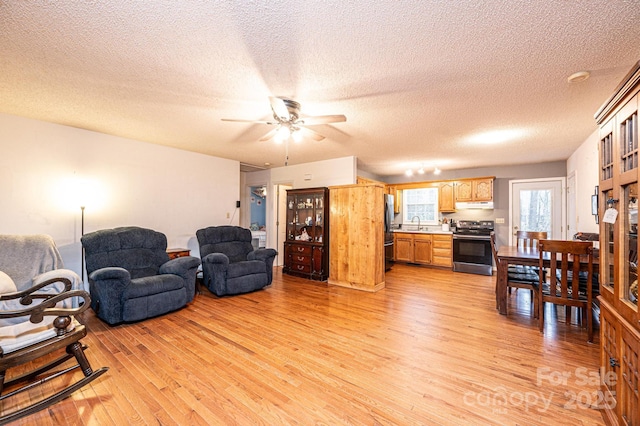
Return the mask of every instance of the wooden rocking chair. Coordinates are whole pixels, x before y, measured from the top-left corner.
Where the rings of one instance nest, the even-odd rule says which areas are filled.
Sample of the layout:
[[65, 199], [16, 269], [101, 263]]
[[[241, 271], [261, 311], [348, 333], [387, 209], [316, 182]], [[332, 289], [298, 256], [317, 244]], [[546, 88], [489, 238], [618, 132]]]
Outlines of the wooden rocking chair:
[[[106, 372], [108, 367], [93, 371], [84, 353], [85, 347], [80, 341], [87, 333], [86, 327], [74, 317], [90, 307], [90, 297], [88, 292], [76, 288], [81, 279], [72, 271], [64, 269], [51, 269], [47, 267], [47, 271], [29, 280], [32, 285], [25, 289], [22, 281], [13, 282], [10, 274], [0, 273], [3, 283], [9, 280], [16, 290], [0, 294], [0, 424], [8, 423], [39, 411], [60, 401]], [[55, 392], [43, 387], [42, 398], [26, 405], [18, 394], [35, 388], [73, 371], [79, 367], [85, 377]], [[29, 259], [24, 262], [27, 268], [33, 268], [33, 262], [48, 263], [56, 262]], [[28, 241], [29, 250], [41, 244]], [[16, 373], [11, 376], [6, 373], [14, 368]], [[71, 359], [75, 359], [75, 363], [62, 365]], [[13, 269], [13, 277], [20, 276]], [[58, 255], [54, 247], [54, 257]], [[34, 392], [30, 392], [29, 401]], [[22, 372], [29, 367], [29, 372]], [[2, 267], [7, 268], [6, 262]]]

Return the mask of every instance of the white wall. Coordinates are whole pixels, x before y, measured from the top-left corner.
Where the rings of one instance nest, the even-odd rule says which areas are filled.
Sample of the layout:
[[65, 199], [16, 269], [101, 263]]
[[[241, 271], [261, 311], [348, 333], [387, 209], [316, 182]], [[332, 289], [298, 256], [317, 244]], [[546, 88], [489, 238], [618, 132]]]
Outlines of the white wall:
[[[194, 232], [201, 227], [238, 223], [238, 214], [231, 220], [240, 191], [239, 162], [146, 143], [84, 130], [0, 113], [0, 193], [2, 202], [0, 212], [0, 234], [24, 234], [45, 233], [53, 237], [62, 255], [66, 267], [80, 273], [81, 203], [85, 203], [85, 233], [105, 228], [135, 225], [154, 229], [167, 235], [169, 247], [189, 247], [195, 256], [200, 256]], [[78, 200], [78, 184], [88, 186], [91, 192], [85, 201]]]
[[591, 197], [594, 193], [595, 186], [598, 186], [598, 171], [599, 167], [598, 156], [598, 149], [599, 133], [596, 129], [567, 160], [567, 176], [575, 171], [576, 181], [576, 230], [583, 232], [590, 232], [599, 233], [599, 228], [594, 217], [591, 213]]
[[340, 158], [275, 168], [271, 169], [271, 182], [275, 184], [282, 183], [291, 183], [295, 189], [333, 186], [338, 185], [355, 184], [357, 177], [357, 159], [353, 156]]
[[[243, 173], [242, 183], [244, 204], [248, 206], [248, 195], [244, 192], [248, 186], [266, 185], [268, 189], [266, 211], [267, 235], [267, 247], [276, 247], [276, 207], [275, 186], [280, 185], [290, 185], [295, 189], [333, 186], [338, 185], [344, 185], [356, 183], [357, 175], [357, 158], [353, 156], [275, 168], [257, 172]], [[248, 223], [248, 210], [242, 208], [243, 216], [241, 223]]]

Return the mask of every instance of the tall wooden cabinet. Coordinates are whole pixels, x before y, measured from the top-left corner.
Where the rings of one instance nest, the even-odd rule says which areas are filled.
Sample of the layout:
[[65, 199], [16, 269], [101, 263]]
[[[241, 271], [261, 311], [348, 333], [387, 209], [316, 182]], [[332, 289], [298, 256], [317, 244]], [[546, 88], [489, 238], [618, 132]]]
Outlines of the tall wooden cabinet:
[[365, 185], [354, 185], [334, 186], [330, 187], [330, 216], [331, 226], [330, 231], [329, 284], [372, 292], [385, 288], [384, 218], [384, 199], [385, 187], [380, 184], [367, 184]]
[[326, 281], [329, 275], [329, 188], [287, 190], [286, 237], [284, 245], [285, 254], [283, 272], [289, 274], [315, 280]]
[[[640, 85], [640, 62], [638, 62], [612, 95], [598, 111], [595, 117], [600, 128], [599, 145], [599, 195], [600, 239], [599, 271], [600, 287], [600, 331], [603, 417], [609, 425], [640, 425], [640, 398], [638, 389], [640, 361], [640, 312], [638, 308], [638, 282], [637, 267], [639, 246], [637, 237], [638, 217], [638, 112]], [[614, 223], [607, 223], [602, 219], [606, 209], [613, 209], [618, 212]]]

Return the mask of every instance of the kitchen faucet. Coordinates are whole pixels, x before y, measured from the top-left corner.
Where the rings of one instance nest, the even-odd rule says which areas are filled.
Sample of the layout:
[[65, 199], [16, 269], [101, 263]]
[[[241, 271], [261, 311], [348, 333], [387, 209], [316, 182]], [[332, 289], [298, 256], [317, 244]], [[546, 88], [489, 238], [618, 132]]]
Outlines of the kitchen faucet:
[[414, 219], [417, 218], [418, 220], [418, 230], [420, 230], [420, 217], [416, 215], [417, 216], [413, 216], [411, 220], [411, 223], [414, 223]]

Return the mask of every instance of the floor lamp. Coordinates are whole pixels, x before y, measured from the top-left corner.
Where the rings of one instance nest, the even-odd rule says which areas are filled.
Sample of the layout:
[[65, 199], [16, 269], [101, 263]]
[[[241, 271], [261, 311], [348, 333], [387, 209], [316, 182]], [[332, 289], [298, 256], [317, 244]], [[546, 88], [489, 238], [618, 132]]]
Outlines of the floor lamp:
[[[83, 286], [84, 286], [84, 269], [85, 271], [84, 264], [84, 249], [81, 242], [81, 274]], [[85, 206], [81, 206], [81, 238], [84, 234], [84, 214]]]

